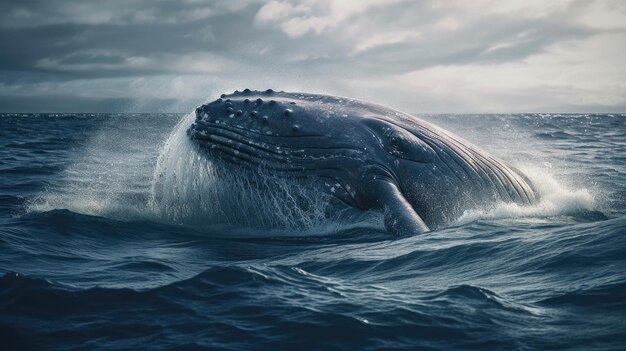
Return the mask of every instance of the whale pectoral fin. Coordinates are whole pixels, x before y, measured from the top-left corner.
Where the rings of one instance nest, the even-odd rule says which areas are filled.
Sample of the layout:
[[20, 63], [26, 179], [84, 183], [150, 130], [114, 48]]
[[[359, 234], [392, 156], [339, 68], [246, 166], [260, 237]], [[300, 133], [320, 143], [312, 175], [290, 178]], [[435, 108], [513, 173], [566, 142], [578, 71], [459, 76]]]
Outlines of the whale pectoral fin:
[[405, 198], [396, 185], [388, 181], [380, 180], [376, 184], [377, 190], [379, 207], [383, 214], [385, 227], [390, 233], [404, 236], [417, 234], [426, 232], [430, 230], [423, 220], [415, 211], [409, 202]]

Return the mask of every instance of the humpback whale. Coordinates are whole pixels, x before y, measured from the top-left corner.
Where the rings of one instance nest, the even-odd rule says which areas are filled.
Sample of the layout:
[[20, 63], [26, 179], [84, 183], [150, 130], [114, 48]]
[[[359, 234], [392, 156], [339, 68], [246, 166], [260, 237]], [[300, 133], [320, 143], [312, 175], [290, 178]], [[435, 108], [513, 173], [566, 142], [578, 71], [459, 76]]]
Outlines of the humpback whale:
[[373, 210], [382, 212], [385, 228], [391, 233], [405, 235], [425, 232], [445, 225], [468, 209], [497, 201], [530, 204], [538, 200], [538, 195], [528, 178], [520, 172], [463, 139], [433, 124], [408, 114], [379, 105], [343, 97], [291, 92], [245, 90], [223, 95], [216, 100], [198, 107], [195, 112], [195, 120], [187, 130], [187, 135], [205, 156], [238, 167], [238, 172], [251, 175], [270, 172], [278, 177], [303, 179], [324, 184], [323, 189], [340, 203], [364, 211]]

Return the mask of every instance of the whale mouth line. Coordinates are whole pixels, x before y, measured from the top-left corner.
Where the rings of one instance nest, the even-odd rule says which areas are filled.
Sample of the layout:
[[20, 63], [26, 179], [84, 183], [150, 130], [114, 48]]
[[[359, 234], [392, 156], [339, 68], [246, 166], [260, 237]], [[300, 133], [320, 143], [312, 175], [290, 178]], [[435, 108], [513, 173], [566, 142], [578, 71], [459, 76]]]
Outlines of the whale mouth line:
[[[253, 149], [279, 156], [292, 156], [296, 159], [300, 158], [310, 160], [318, 159], [329, 155], [333, 156], [356, 157], [365, 153], [361, 149], [345, 145], [333, 146], [321, 146], [317, 143], [308, 141], [317, 138], [323, 138], [327, 136], [320, 134], [311, 134], [284, 136], [264, 134], [226, 125], [203, 121], [197, 125], [203, 127], [209, 127], [205, 129], [191, 128], [187, 131], [192, 139], [203, 141], [211, 141], [212, 136], [217, 142], [221, 137], [226, 144], [232, 144], [238, 146], [242, 145], [252, 150]], [[293, 138], [299, 138], [300, 145], [293, 146], [288, 143], [279, 143], [267, 141], [257, 141], [262, 138], [265, 139], [274, 139], [277, 141], [289, 141]]]
[[[325, 147], [306, 145], [300, 145], [294, 147], [283, 144], [255, 141], [260, 137], [271, 137], [280, 140], [284, 137], [273, 135], [267, 135], [249, 131], [235, 127], [203, 121], [197, 125], [209, 128], [203, 129], [190, 128], [187, 133], [196, 140], [203, 150], [218, 158], [232, 163], [263, 167], [270, 170], [292, 172], [330, 168], [319, 162], [336, 160], [340, 158], [347, 159], [355, 159], [361, 156], [363, 151], [355, 148], [343, 147]], [[309, 135], [298, 136], [304, 138], [314, 138], [323, 137], [323, 135]], [[295, 136], [287, 136], [291, 138]]]
[[225, 147], [229, 147], [236, 151], [248, 152], [251, 153], [255, 150], [267, 156], [272, 155], [281, 158], [285, 157], [281, 151], [280, 146], [264, 142], [257, 142], [252, 138], [241, 131], [237, 131], [214, 124], [211, 129], [195, 130], [191, 133], [192, 138], [202, 142], [207, 142], [219, 144]]
[[325, 134], [295, 134], [291, 135], [262, 133], [261, 131], [252, 129], [242, 128], [243, 127], [225, 123], [220, 123], [219, 120], [213, 121], [208, 120], [204, 119], [200, 119], [195, 122], [196, 125], [201, 126], [206, 126], [214, 128], [219, 128], [228, 130], [234, 132], [236, 131], [247, 137], [251, 137], [253, 135], [265, 138], [276, 138], [280, 139], [299, 138], [306, 138], [325, 137]]

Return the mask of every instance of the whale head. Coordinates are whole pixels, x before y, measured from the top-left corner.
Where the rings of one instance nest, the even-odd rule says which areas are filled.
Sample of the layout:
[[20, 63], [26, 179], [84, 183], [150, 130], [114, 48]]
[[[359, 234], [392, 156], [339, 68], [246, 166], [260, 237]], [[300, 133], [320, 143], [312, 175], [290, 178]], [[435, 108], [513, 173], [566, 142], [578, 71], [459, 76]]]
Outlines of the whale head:
[[377, 111], [377, 106], [346, 98], [319, 95], [265, 91], [246, 90], [225, 95], [196, 109], [196, 120], [187, 132], [210, 157], [256, 170], [279, 172], [284, 176], [318, 178], [326, 179], [330, 190], [343, 200], [359, 208], [370, 208], [370, 200], [363, 191], [359, 191], [364, 178], [373, 175], [395, 179], [396, 169], [405, 164], [418, 163], [422, 166], [434, 160], [432, 150], [418, 138], [405, 130], [378, 117], [387, 111], [382, 107]]

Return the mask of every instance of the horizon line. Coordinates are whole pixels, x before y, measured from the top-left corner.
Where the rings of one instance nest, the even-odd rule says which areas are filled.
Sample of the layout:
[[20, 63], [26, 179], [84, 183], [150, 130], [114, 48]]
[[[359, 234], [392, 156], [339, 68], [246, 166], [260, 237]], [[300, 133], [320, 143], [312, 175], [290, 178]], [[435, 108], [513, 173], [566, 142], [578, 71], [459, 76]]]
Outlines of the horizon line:
[[[626, 111], [596, 112], [544, 112], [531, 112], [528, 111], [524, 112], [412, 112], [409, 114], [419, 114], [442, 115], [450, 114], [463, 115], [475, 114], [476, 115], [486, 115], [509, 114], [558, 114], [567, 115], [590, 114], [617, 114], [626, 115]], [[120, 112], [0, 112], [0, 115], [25, 114], [63, 114], [67, 115], [72, 114], [184, 114], [191, 113], [194, 111], [184, 112], [165, 112], [161, 111], [147, 112], [134, 112], [130, 111]]]

